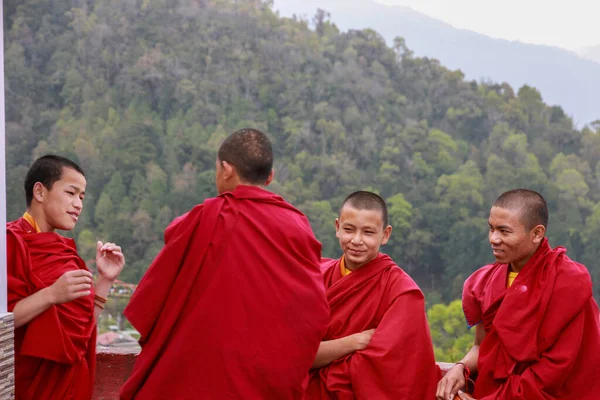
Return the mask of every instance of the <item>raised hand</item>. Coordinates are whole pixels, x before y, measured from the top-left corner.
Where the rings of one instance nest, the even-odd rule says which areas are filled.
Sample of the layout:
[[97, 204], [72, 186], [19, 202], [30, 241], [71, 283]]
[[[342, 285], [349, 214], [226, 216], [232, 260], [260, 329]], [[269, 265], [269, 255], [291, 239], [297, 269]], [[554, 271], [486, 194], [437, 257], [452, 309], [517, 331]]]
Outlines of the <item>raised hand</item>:
[[96, 265], [100, 277], [112, 282], [116, 279], [122, 270], [125, 264], [125, 259], [120, 246], [113, 243], [108, 242], [104, 244], [100, 241], [97, 242]]
[[74, 270], [65, 272], [56, 282], [49, 287], [50, 298], [51, 304], [59, 304], [66, 303], [81, 297], [88, 296], [91, 294], [92, 278], [92, 274], [86, 270]]

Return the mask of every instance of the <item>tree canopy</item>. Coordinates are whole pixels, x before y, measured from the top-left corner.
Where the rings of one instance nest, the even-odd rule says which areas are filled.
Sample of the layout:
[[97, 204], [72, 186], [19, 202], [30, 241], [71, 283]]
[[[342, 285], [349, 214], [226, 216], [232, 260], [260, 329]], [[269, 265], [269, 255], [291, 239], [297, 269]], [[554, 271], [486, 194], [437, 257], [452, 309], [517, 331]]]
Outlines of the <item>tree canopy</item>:
[[[560, 107], [544, 104], [541, 93], [529, 85], [516, 89], [504, 83], [466, 81], [462, 72], [449, 70], [433, 59], [415, 57], [400, 37], [390, 49], [378, 33], [371, 30], [340, 32], [322, 11], [311, 21], [278, 17], [268, 1], [250, 0], [8, 0], [4, 2], [5, 40], [8, 218], [18, 218], [26, 207], [21, 185], [29, 165], [37, 157], [51, 151], [72, 158], [85, 169], [89, 186], [84, 211], [74, 232], [81, 254], [92, 259], [95, 240], [112, 240], [122, 245], [129, 261], [121, 279], [137, 283], [162, 245], [162, 233], [168, 222], [214, 194], [214, 162], [218, 145], [231, 131], [248, 126], [266, 131], [274, 143], [276, 180], [270, 188], [307, 213], [327, 257], [340, 255], [333, 224], [343, 197], [358, 189], [375, 190], [388, 201], [394, 233], [384, 250], [421, 285], [431, 302], [458, 299], [464, 279], [475, 269], [493, 260], [487, 239], [487, 217], [491, 203], [502, 191], [523, 186], [542, 192], [550, 205], [550, 244], [567, 246], [570, 257], [587, 265], [599, 291], [600, 267], [596, 262], [600, 253], [600, 122], [578, 130]], [[456, 312], [454, 304], [436, 313]], [[464, 351], [462, 341], [454, 346]]]

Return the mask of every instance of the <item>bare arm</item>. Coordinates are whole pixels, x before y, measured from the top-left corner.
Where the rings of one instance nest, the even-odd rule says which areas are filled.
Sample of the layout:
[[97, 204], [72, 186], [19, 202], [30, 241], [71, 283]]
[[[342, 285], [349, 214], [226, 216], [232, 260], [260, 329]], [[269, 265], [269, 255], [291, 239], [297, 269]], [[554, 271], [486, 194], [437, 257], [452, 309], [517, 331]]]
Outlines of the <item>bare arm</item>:
[[76, 270], [66, 272], [52, 285], [37, 292], [19, 301], [13, 309], [15, 329], [20, 327], [26, 324], [55, 304], [59, 304], [68, 302], [84, 296], [89, 296], [92, 282], [91, 273], [84, 270]]
[[[98, 278], [95, 285], [95, 295], [106, 299], [110, 289], [114, 281], [118, 276], [122, 270], [125, 264], [125, 259], [120, 246], [109, 242], [105, 244], [99, 241], [97, 243], [96, 264], [99, 274]], [[94, 318], [97, 321], [102, 309], [95, 302], [94, 313]]]
[[28, 323], [40, 314], [45, 311], [53, 305], [51, 298], [51, 294], [49, 292], [50, 288], [47, 287], [19, 301], [15, 306], [13, 310], [14, 318], [14, 329], [18, 328]]
[[375, 330], [373, 329], [350, 335], [342, 338], [321, 342], [317, 355], [313, 363], [312, 368], [321, 368], [328, 365], [332, 362], [353, 352], [364, 349], [368, 345]]
[[[459, 389], [463, 389], [466, 383], [464, 377], [464, 366], [457, 363], [446, 374], [440, 381], [438, 385], [436, 396], [437, 400], [453, 400]], [[483, 325], [479, 323], [476, 328], [474, 343], [473, 347], [469, 351], [460, 361], [460, 363], [464, 363], [472, 372], [476, 372], [480, 345], [485, 337], [485, 331]]]

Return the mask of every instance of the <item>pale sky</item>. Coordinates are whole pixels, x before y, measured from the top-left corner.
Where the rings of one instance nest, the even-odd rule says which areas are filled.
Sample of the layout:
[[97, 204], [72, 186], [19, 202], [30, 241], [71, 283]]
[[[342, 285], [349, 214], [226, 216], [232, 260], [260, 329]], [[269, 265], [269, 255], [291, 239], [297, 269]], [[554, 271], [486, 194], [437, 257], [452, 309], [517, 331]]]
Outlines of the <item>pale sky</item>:
[[[517, 40], [528, 43], [550, 45], [576, 51], [584, 47], [600, 45], [600, 0], [375, 0], [381, 3], [391, 5], [404, 5], [448, 23], [458, 28], [467, 29], [493, 37], [511, 40]], [[329, 0], [323, 0], [324, 5]]]

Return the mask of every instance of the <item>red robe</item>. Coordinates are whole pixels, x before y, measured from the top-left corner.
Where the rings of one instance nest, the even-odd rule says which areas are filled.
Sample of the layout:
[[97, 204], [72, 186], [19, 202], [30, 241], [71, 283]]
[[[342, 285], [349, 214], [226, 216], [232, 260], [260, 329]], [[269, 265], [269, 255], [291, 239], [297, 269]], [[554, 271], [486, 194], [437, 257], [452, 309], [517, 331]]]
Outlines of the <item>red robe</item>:
[[323, 341], [336, 339], [374, 328], [375, 332], [367, 348], [343, 357], [320, 369], [312, 370], [306, 399], [411, 399], [427, 400], [435, 398], [436, 387], [439, 377], [426, 318], [423, 294], [413, 280], [386, 255], [380, 254], [377, 258], [343, 278], [340, 269], [340, 260], [324, 260], [323, 264], [325, 285], [331, 314], [329, 326]]
[[551, 249], [545, 238], [535, 254], [519, 273], [510, 288], [506, 289], [508, 265], [498, 263], [481, 268], [468, 278], [464, 285], [463, 306], [468, 325], [472, 326], [482, 321], [487, 334], [479, 349], [478, 372], [474, 395], [477, 399], [568, 400], [590, 400], [600, 398], [600, 381], [597, 369], [600, 364], [600, 329], [598, 308], [592, 296], [592, 286], [589, 274], [585, 267], [569, 259], [564, 248]]
[[141, 335], [140, 343], [142, 347], [131, 376], [121, 391], [121, 399], [301, 399], [329, 315], [320, 269], [321, 245], [315, 238], [306, 217], [279, 196], [257, 187], [239, 185], [235, 190], [207, 200], [173, 222], [165, 232], [165, 245], [141, 281], [124, 313]]
[[[96, 324], [94, 318], [93, 294], [67, 303], [52, 306], [25, 325], [15, 330], [15, 377], [16, 399], [51, 400], [82, 400], [91, 398], [95, 371], [95, 362]], [[67, 271], [82, 269], [87, 270], [85, 263], [77, 253], [74, 241], [54, 233], [36, 233], [33, 228], [24, 218], [7, 224], [8, 295], [8, 310], [12, 312], [17, 302], [51, 285]]]

